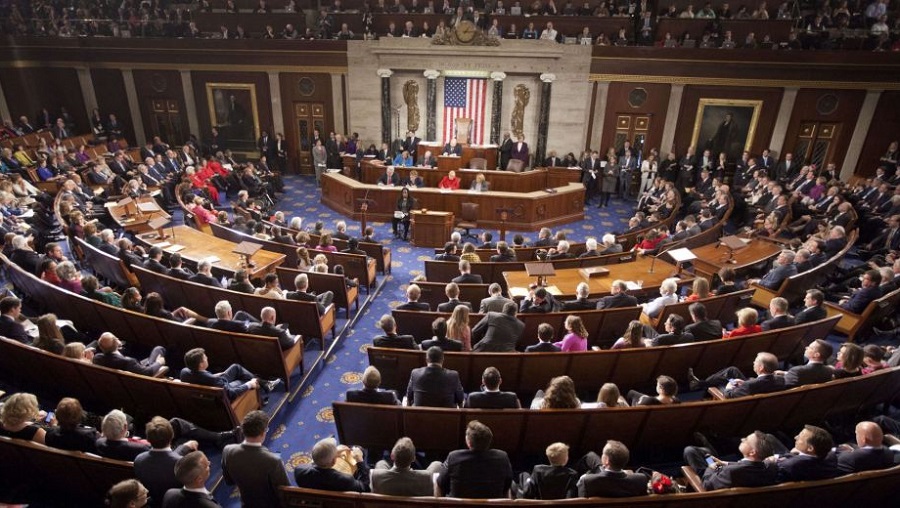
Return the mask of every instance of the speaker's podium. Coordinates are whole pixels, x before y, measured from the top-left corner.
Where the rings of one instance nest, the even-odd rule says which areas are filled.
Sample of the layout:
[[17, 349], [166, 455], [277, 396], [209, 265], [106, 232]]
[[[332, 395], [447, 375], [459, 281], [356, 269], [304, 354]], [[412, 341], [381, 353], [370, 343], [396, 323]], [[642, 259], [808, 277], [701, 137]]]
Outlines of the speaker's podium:
[[416, 246], [421, 247], [442, 247], [448, 242], [454, 226], [454, 214], [451, 212], [424, 210], [411, 210], [411, 224], [412, 232], [411, 243]]

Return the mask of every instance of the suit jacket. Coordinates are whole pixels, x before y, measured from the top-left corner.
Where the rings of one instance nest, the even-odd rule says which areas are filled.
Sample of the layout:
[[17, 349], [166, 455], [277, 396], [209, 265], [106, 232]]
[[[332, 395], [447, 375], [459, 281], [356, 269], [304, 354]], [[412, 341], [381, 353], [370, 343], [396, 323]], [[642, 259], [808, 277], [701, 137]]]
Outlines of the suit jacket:
[[442, 154], [462, 156], [462, 146], [458, 144], [454, 147], [453, 147], [448, 143], [443, 146]]
[[158, 261], [154, 259], [149, 259], [144, 262], [143, 267], [149, 270], [159, 274], [168, 275], [168, 268]]
[[461, 341], [445, 338], [441, 339], [435, 338], [432, 339], [426, 340], [421, 343], [421, 349], [425, 351], [432, 347], [436, 346], [440, 348], [444, 351], [450, 351], [461, 352], [463, 348]]
[[373, 339], [374, 346], [379, 347], [402, 349], [408, 349], [417, 350], [418, 347], [413, 336], [409, 335], [402, 335], [394, 334], [392, 335], [385, 335], [379, 336]]
[[876, 286], [865, 288], [861, 288], [851, 296], [851, 298], [845, 303], [841, 305], [841, 307], [857, 314], [861, 314], [869, 303], [878, 298], [881, 297], [881, 290]]
[[833, 376], [833, 369], [829, 366], [819, 363], [808, 362], [807, 364], [796, 366], [787, 371], [784, 377], [786, 387], [790, 388], [802, 385], [829, 382]]
[[109, 441], [104, 437], [100, 437], [96, 443], [97, 451], [100, 456], [112, 459], [132, 462], [142, 453], [151, 449], [149, 444], [131, 441]]
[[762, 329], [766, 331], [789, 327], [796, 324], [795, 318], [789, 315], [784, 315], [780, 316], [777, 316], [765, 321], [761, 325]]
[[642, 496], [647, 494], [648, 476], [638, 473], [627, 473], [623, 471], [611, 471], [603, 469], [597, 474], [585, 474], [579, 479], [577, 484], [579, 497], [609, 497], [614, 498]]
[[407, 302], [402, 304], [397, 307], [398, 310], [426, 311], [430, 311], [430, 305], [425, 302]]
[[452, 279], [452, 282], [459, 284], [482, 284], [483, 282], [482, 276], [478, 274], [462, 274]]
[[17, 340], [22, 343], [29, 344], [32, 342], [32, 338], [26, 331], [23, 325], [9, 316], [5, 315], [0, 315], [0, 335], [9, 338]]
[[808, 307], [797, 313], [794, 317], [794, 324], [802, 324], [823, 319], [827, 316], [827, 312], [823, 306], [817, 306], [813, 307]]
[[[323, 469], [313, 465], [302, 465], [294, 470], [294, 475], [297, 486], [303, 488], [309, 488], [322, 490], [337, 491], [369, 492], [369, 487], [368, 482], [360, 481], [357, 477], [351, 476], [333, 469]], [[360, 473], [364, 471], [366, 476], [368, 476], [368, 470], [364, 462], [360, 462], [357, 472], [357, 476], [364, 476]], [[267, 506], [278, 506], [277, 502]]]
[[438, 365], [429, 365], [414, 369], [411, 373], [406, 395], [408, 404], [415, 406], [442, 407], [451, 407], [461, 406], [466, 398], [460, 380], [458, 372], [444, 368]]
[[401, 469], [395, 467], [381, 467], [387, 463], [379, 462], [375, 469], [370, 471], [371, 491], [376, 494], [400, 496], [433, 496], [433, 485], [432, 474], [440, 471], [440, 463], [434, 461], [427, 470]]
[[486, 499], [506, 497], [512, 482], [512, 469], [508, 456], [504, 451], [493, 449], [478, 451], [466, 449], [451, 451], [444, 464], [446, 472], [440, 475], [438, 482], [444, 495], [452, 497], [463, 498]]
[[638, 302], [635, 297], [624, 293], [620, 293], [600, 298], [596, 305], [596, 309], [605, 309], [627, 307], [637, 306]]
[[272, 337], [276, 337], [282, 350], [287, 350], [294, 346], [294, 337], [285, 329], [277, 327], [267, 322], [263, 322], [259, 323], [254, 323], [250, 324], [247, 330], [247, 333], [255, 335], [259, 335]]
[[577, 472], [564, 466], [536, 465], [525, 484], [520, 486], [523, 499], [551, 500], [558, 499], [573, 498], [578, 496], [578, 489], [577, 484], [579, 477]]
[[[527, 143], [524, 142], [518, 143], [517, 142], [512, 144], [512, 148], [510, 154], [510, 159], [517, 159], [523, 161], [527, 165], [529, 158], [529, 151]], [[507, 168], [500, 168], [504, 170]]]
[[535, 344], [525, 347], [525, 352], [529, 353], [532, 352], [560, 352], [561, 348], [550, 342], [539, 342]]
[[837, 468], [841, 474], [889, 468], [895, 465], [893, 451], [884, 447], [877, 448], [858, 448], [847, 452], [840, 451], [836, 453], [837, 464]]
[[384, 390], [380, 389], [370, 390], [365, 388], [360, 390], [347, 390], [346, 397], [347, 402], [364, 403], [369, 404], [398, 405], [401, 403], [393, 390]]
[[225, 480], [230, 484], [236, 484], [240, 490], [242, 501], [242, 505], [246, 508], [278, 506], [279, 502], [277, 487], [290, 485], [284, 466], [280, 457], [263, 446], [257, 446], [244, 443], [228, 445], [222, 450], [222, 469]]
[[658, 335], [656, 338], [652, 339], [652, 346], [656, 346], [673, 345], [694, 342], [694, 336], [689, 333], [676, 334], [672, 333]]
[[791, 264], [786, 265], [778, 265], [768, 272], [763, 278], [758, 281], [759, 285], [772, 290], [777, 290], [780, 286], [784, 279], [797, 273], [797, 269], [795, 265]]
[[452, 299], [438, 305], [437, 310], [439, 312], [451, 313], [456, 307], [460, 305], [464, 305], [472, 309], [472, 306], [470, 302], [463, 302], [457, 299]]
[[584, 298], [580, 298], [572, 301], [563, 302], [562, 311], [583, 310], [592, 310], [596, 309], [597, 303], [591, 300]]
[[694, 323], [685, 327], [684, 332], [693, 335], [696, 342], [719, 339], [722, 338], [722, 324], [717, 320], [707, 320]]
[[286, 293], [286, 299], [293, 300], [312, 302], [316, 303], [319, 314], [322, 315], [326, 312], [325, 306], [320, 302], [318, 300], [315, 294], [309, 292], [295, 291], [291, 291]]
[[153, 376], [164, 366], [156, 362], [149, 363], [145, 365], [136, 359], [131, 357], [125, 356], [119, 352], [109, 353], [97, 352], [93, 358], [92, 363], [101, 366], [126, 371], [145, 376]]
[[196, 273], [187, 280], [198, 283], [203, 284], [208, 286], [217, 287], [221, 288], [222, 286], [219, 280], [215, 278], [202, 273]]
[[495, 296], [490, 296], [481, 300], [479, 309], [479, 313], [485, 314], [489, 312], [501, 312], [505, 304], [513, 301], [500, 295]]
[[761, 487], [775, 484], [777, 472], [775, 465], [767, 462], [757, 462], [745, 460], [741, 460], [737, 462], [731, 462], [722, 467], [712, 468], [707, 468], [703, 476], [703, 485], [706, 490], [714, 490], [735, 487]]
[[134, 471], [137, 478], [150, 492], [153, 506], [160, 506], [163, 499], [169, 489], [179, 489], [181, 485], [175, 477], [174, 470], [175, 465], [182, 455], [172, 450], [149, 450], [138, 455], [134, 461]]
[[45, 441], [46, 445], [51, 447], [73, 451], [81, 451], [87, 453], [97, 454], [96, 443], [101, 434], [93, 427], [79, 426], [71, 430], [56, 426], [47, 430]]
[[222, 319], [215, 319], [209, 326], [210, 328], [218, 330], [239, 333], [248, 333], [248, 328], [247, 324], [241, 321]]
[[187, 491], [182, 488], [180, 489], [171, 489], [165, 493], [162, 503], [162, 508], [212, 508], [221, 506], [216, 501], [209, 496], [197, 492]]
[[777, 471], [777, 480], [779, 483], [793, 481], [813, 481], [833, 478], [839, 475], [835, 458], [833, 454], [831, 454], [823, 460], [813, 455], [797, 454], [788, 454], [779, 458], [776, 463]]
[[481, 391], [470, 393], [467, 398], [464, 407], [470, 408], [487, 409], [515, 409], [521, 407], [519, 400], [514, 392], [500, 392]]
[[736, 398], [763, 393], [770, 393], [780, 391], [785, 389], [785, 382], [783, 377], [770, 374], [764, 374], [754, 378], [746, 380], [740, 385], [734, 388], [725, 390], [724, 395], [728, 398]]
[[524, 323], [515, 317], [499, 312], [488, 312], [472, 329], [473, 352], [510, 352], [515, 351], [515, 346], [525, 327]]

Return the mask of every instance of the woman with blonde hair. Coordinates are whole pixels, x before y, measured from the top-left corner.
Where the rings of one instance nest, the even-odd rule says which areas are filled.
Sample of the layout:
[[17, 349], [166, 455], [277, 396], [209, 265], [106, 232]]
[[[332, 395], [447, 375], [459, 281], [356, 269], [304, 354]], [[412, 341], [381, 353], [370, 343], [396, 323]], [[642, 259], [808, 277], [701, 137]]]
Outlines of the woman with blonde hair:
[[738, 327], [734, 328], [731, 332], [724, 335], [725, 338], [733, 338], [745, 335], [759, 333], [763, 331], [761, 325], [757, 324], [758, 317], [758, 313], [753, 307], [745, 307], [740, 309], [736, 312]]
[[613, 383], [604, 383], [598, 393], [597, 400], [598, 408], [628, 407], [627, 401], [621, 395], [617, 385]]
[[587, 351], [587, 343], [588, 333], [580, 317], [573, 315], [568, 315], [564, 324], [568, 332], [561, 341], [554, 343], [557, 346], [564, 352], [571, 351]]
[[450, 317], [447, 321], [447, 338], [461, 342], [463, 346], [463, 351], [472, 351], [471, 336], [471, 330], [468, 323], [470, 310], [466, 305], [458, 305], [453, 311]]
[[476, 252], [476, 246], [470, 242], [466, 242], [463, 246], [462, 253], [460, 257], [461, 260], [465, 260], [471, 263], [477, 263], [482, 261]]
[[50, 313], [41, 316], [36, 320], [36, 324], [38, 331], [38, 338], [34, 341], [32, 345], [42, 350], [50, 352], [59, 355], [63, 354], [65, 344], [63, 335], [57, 324], [57, 315]]
[[62, 355], [67, 358], [73, 359], [88, 363], [92, 363], [93, 351], [89, 349], [81, 342], [73, 342], [65, 345]]
[[685, 298], [685, 301], [694, 301], [707, 298], [710, 296], [710, 284], [708, 279], [704, 277], [697, 277], [693, 282], [691, 294]]
[[638, 320], [631, 320], [622, 337], [615, 342], [611, 349], [641, 348], [646, 346], [645, 345], [642, 340], [643, 332], [643, 324]]
[[0, 411], [0, 435], [16, 439], [20, 439], [44, 444], [46, 431], [33, 422], [40, 414], [37, 398], [31, 393], [16, 393], [8, 398]]
[[320, 270], [316, 267], [325, 266], [325, 271], [319, 273], [328, 273], [327, 264], [328, 266], [328, 258], [323, 254], [317, 254], [313, 259], [312, 265], [309, 269], [309, 271], [316, 271]]
[[542, 400], [540, 404], [540, 409], [569, 409], [580, 408], [581, 402], [577, 397], [573, 380], [568, 376], [560, 376], [552, 378], [544, 392], [539, 392], [536, 397], [541, 396]]

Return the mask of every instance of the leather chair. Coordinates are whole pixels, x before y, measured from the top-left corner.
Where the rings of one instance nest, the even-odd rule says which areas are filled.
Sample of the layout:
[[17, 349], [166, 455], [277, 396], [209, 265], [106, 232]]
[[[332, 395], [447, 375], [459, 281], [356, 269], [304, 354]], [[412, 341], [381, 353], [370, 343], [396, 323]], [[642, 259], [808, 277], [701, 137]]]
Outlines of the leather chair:
[[518, 159], [509, 159], [506, 169], [508, 171], [516, 172], [518, 173], [523, 171], [524, 167], [524, 162]]
[[478, 227], [477, 220], [479, 213], [479, 204], [475, 203], [462, 203], [461, 208], [460, 218], [455, 227], [464, 230], [463, 237], [470, 237], [474, 239], [479, 238], [474, 234], [469, 231]]
[[471, 158], [468, 165], [470, 169], [475, 169], [485, 171], [487, 168], [487, 160], [483, 158]]

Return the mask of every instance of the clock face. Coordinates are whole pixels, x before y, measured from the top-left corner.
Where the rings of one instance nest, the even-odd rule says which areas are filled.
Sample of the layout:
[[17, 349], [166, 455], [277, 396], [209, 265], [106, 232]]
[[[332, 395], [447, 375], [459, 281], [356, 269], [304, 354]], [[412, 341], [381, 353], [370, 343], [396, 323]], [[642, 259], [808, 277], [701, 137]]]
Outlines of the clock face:
[[457, 38], [461, 41], [465, 43], [470, 42], [475, 38], [476, 32], [476, 28], [475, 24], [468, 20], [464, 20], [459, 22], [456, 26], [455, 30]]

